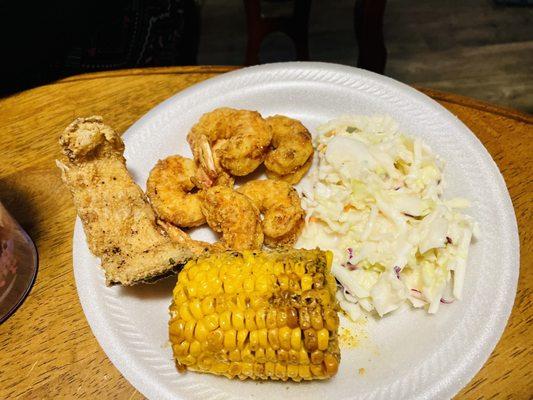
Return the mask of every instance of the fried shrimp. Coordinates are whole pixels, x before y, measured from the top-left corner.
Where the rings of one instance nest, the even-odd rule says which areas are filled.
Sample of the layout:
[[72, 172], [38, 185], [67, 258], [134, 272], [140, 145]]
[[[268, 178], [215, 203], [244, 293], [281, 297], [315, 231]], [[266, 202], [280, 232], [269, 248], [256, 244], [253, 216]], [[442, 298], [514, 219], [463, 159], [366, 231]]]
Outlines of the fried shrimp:
[[147, 183], [147, 194], [156, 213], [161, 220], [168, 222], [180, 227], [194, 227], [204, 224], [206, 221], [201, 209], [201, 192], [195, 191], [197, 188], [191, 179], [197, 172], [197, 166], [193, 160], [183, 157], [175, 155], [159, 161], [151, 171]]
[[292, 183], [297, 183], [305, 174], [310, 167], [312, 162], [313, 149], [311, 133], [298, 121], [282, 115], [276, 115], [265, 119], [271, 128], [273, 133], [271, 145], [272, 149], [265, 158], [265, 166], [269, 177], [274, 177]]
[[265, 244], [270, 247], [285, 246], [294, 244], [300, 233], [304, 225], [305, 213], [301, 206], [299, 196], [294, 188], [286, 182], [269, 179], [249, 181], [236, 190], [247, 196], [263, 215], [262, 227], [265, 239]]
[[214, 231], [222, 234], [222, 240], [213, 246], [214, 249], [221, 247], [225, 249], [244, 250], [252, 250], [261, 249], [263, 241], [263, 236], [259, 211], [249, 199], [249, 198], [231, 188], [222, 186], [216, 186], [205, 190], [204, 197], [202, 204], [202, 209], [208, 224]]
[[265, 159], [272, 137], [272, 132], [270, 127], [257, 111], [241, 110], [229, 108], [218, 108], [202, 116], [196, 125], [194, 125], [187, 137], [195, 159], [206, 171], [209, 176], [214, 178], [225, 171], [234, 176], [245, 176], [254, 171]]
[[267, 170], [266, 173], [268, 178], [272, 179], [286, 182], [289, 184], [294, 185], [301, 181], [312, 165], [313, 161], [313, 157], [310, 157], [306, 163], [297, 169], [292, 173], [287, 174], [283, 175], [280, 175], [272, 171]]

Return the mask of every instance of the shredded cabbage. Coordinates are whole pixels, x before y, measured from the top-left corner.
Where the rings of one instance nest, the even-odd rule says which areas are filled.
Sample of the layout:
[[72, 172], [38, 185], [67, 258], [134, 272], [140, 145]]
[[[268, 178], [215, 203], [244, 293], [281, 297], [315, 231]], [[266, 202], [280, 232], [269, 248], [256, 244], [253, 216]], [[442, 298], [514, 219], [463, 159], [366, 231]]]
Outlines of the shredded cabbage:
[[352, 318], [357, 315], [355, 303], [362, 309], [382, 316], [397, 309], [406, 302], [417, 308], [425, 307], [429, 313], [437, 312], [440, 304], [462, 298], [464, 277], [470, 243], [477, 230], [474, 220], [458, 211], [469, 206], [465, 199], [442, 200], [442, 162], [420, 139], [408, 137], [399, 132], [397, 123], [391, 117], [373, 116], [346, 116], [329, 122], [320, 127], [316, 145], [318, 152], [318, 168], [314, 170], [303, 190], [303, 206], [307, 212], [306, 226], [297, 244], [299, 247], [328, 249], [334, 252], [332, 271], [344, 290], [338, 296], [341, 305]]

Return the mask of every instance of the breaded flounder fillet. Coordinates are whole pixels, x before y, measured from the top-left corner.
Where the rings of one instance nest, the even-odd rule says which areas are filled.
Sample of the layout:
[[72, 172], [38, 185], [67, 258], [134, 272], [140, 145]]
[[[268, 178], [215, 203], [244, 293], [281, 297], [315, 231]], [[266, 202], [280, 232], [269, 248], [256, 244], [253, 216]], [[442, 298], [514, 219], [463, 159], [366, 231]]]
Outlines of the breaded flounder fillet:
[[123, 155], [124, 144], [119, 135], [108, 126], [102, 123], [102, 117], [93, 116], [88, 118], [78, 118], [66, 128], [59, 141], [66, 160], [57, 162], [58, 167], [62, 170], [62, 179], [71, 191], [78, 214], [83, 223], [89, 247], [93, 254], [100, 257], [108, 285], [117, 283], [129, 285], [145, 281], [151, 281], [175, 272], [182, 264], [203, 250], [203, 246], [193, 243], [184, 233], [182, 241], [173, 234], [173, 242], [156, 222], [156, 217], [144, 194], [128, 173]]

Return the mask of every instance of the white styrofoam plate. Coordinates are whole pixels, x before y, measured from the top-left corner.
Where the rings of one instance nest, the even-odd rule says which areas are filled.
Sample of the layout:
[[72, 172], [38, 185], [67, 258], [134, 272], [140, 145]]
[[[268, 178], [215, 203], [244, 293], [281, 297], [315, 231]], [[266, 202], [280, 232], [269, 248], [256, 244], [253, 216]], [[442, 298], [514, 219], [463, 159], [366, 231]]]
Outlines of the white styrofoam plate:
[[[351, 67], [320, 63], [281, 63], [243, 69], [205, 81], [177, 94], [153, 109], [128, 129], [125, 135], [127, 164], [137, 182], [143, 187], [149, 172], [158, 159], [173, 154], [191, 155], [185, 139], [188, 130], [203, 113], [220, 106], [258, 110], [265, 116], [280, 113], [299, 119], [314, 133], [318, 124], [343, 114], [391, 114], [405, 133], [423, 138], [446, 163], [445, 176], [447, 183], [445, 197], [460, 196], [471, 200], [472, 206], [468, 211], [479, 223], [481, 236], [472, 246], [469, 258], [463, 300], [442, 306], [438, 314], [431, 317], [422, 311], [407, 310], [376, 321], [370, 321], [366, 327], [368, 339], [355, 349], [342, 349], [342, 361], [338, 375], [329, 381], [300, 383], [237, 381], [215, 376], [191, 373], [180, 374], [175, 370], [167, 335], [168, 308], [175, 277], [155, 284], [129, 288], [105, 286], [98, 260], [88, 250], [80, 220], [76, 223], [73, 245], [74, 272], [81, 304], [96, 338], [113, 363], [136, 388], [150, 399], [299, 399], [442, 399], [451, 397], [469, 381], [485, 362], [501, 335], [513, 305], [519, 268], [519, 250], [517, 228], [512, 204], [502, 176], [487, 151], [471, 131], [456, 118], [433, 100], [405, 85], [388, 78]], [[202, 228], [193, 234], [198, 238], [214, 240], [208, 229]], [[363, 367], [365, 374], [357, 373]]]

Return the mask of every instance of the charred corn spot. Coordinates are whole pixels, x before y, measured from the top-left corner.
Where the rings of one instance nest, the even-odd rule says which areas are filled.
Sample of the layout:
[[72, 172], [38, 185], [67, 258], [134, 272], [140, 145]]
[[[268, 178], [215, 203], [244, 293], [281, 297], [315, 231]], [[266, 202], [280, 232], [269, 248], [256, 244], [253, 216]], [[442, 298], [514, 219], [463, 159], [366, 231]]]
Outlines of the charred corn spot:
[[319, 250], [289, 250], [276, 252], [227, 252], [215, 254], [189, 262], [180, 273], [177, 284], [173, 292], [173, 303], [170, 309], [169, 335], [179, 371], [187, 369], [242, 379], [308, 380], [329, 378], [337, 372], [340, 356], [337, 335], [338, 324], [337, 305], [335, 298], [335, 282], [329, 271], [332, 256]]

